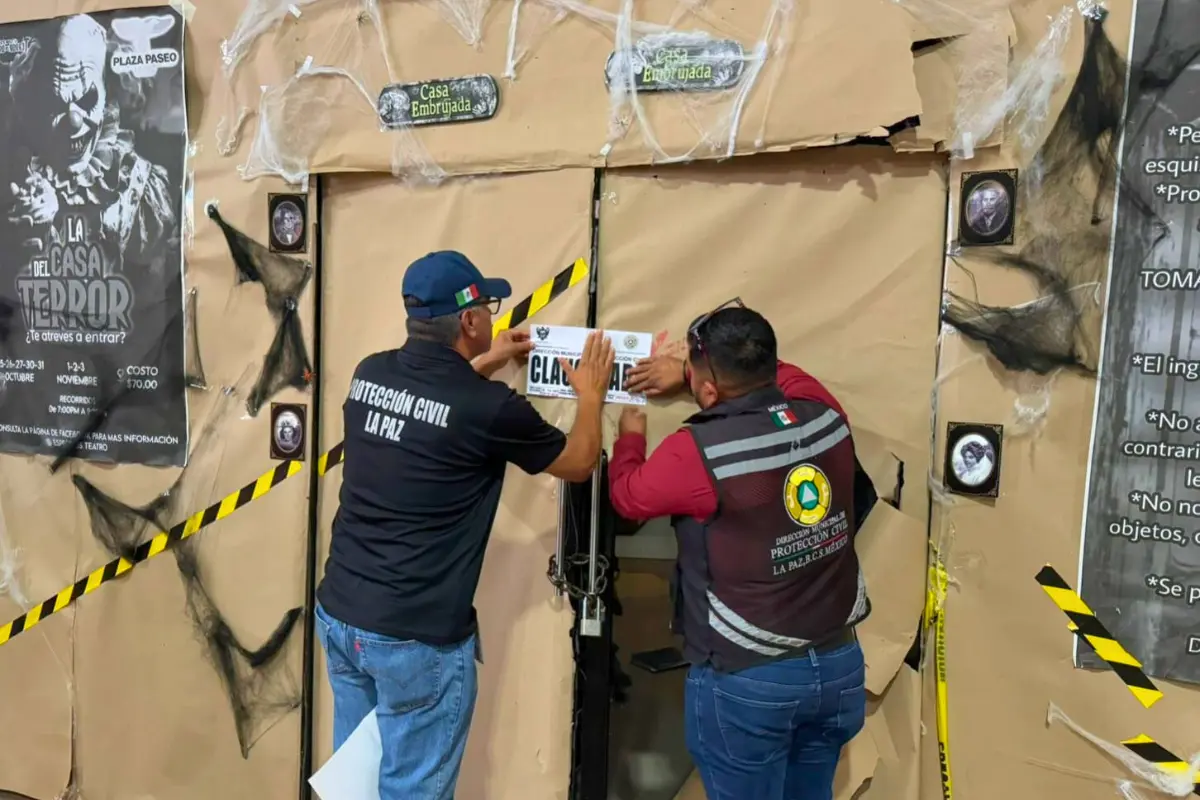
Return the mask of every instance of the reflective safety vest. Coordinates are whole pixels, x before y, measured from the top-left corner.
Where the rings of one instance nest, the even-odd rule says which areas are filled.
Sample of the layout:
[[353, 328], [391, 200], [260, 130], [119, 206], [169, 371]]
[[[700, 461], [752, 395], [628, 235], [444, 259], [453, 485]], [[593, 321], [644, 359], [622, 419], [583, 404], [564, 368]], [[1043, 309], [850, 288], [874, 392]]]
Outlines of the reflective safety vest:
[[678, 542], [673, 629], [685, 638], [685, 656], [693, 663], [711, 663], [718, 671], [735, 671], [769, 661], [795, 657], [810, 646], [834, 638], [866, 617], [870, 608], [854, 545], [857, 524], [854, 501], [855, 453], [848, 423], [837, 411], [816, 401], [790, 401], [774, 385], [700, 411], [687, 421], [718, 497], [718, 511], [706, 521], [680, 516], [673, 520]]

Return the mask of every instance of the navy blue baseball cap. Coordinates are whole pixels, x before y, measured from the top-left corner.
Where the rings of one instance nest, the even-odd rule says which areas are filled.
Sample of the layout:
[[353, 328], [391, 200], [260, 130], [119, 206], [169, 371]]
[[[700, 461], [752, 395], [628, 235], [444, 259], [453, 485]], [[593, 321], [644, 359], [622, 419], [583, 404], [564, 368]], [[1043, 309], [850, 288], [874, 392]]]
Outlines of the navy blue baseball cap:
[[464, 255], [456, 251], [439, 251], [428, 254], [409, 265], [403, 277], [402, 295], [417, 299], [422, 305], [407, 307], [408, 316], [415, 318], [433, 318], [456, 313], [481, 300], [490, 299], [505, 299], [511, 296], [511, 286], [507, 280], [485, 278], [475, 265]]

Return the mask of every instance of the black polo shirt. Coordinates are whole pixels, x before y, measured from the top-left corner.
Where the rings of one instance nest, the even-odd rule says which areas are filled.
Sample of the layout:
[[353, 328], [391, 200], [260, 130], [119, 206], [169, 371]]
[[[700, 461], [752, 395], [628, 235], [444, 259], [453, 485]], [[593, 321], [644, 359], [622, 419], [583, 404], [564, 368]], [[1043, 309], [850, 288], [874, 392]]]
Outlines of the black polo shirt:
[[468, 361], [448, 347], [411, 339], [401, 349], [372, 354], [358, 365], [344, 406], [345, 442], [342, 486], [325, 573], [316, 595], [327, 613], [347, 624], [382, 635], [432, 644], [454, 644], [475, 632], [476, 618], [473, 602], [487, 542], [499, 502], [506, 465], [510, 461], [531, 475], [542, 472], [563, 452], [565, 434], [544, 421], [528, 401], [505, 385], [477, 374]]

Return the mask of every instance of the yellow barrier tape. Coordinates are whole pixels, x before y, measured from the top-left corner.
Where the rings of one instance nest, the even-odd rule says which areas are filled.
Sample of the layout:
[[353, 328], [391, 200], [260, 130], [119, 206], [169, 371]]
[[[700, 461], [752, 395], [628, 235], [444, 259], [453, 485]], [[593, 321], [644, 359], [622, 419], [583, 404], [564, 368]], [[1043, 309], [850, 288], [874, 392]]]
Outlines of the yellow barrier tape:
[[[80, 579], [0, 628], [0, 646], [49, 617], [70, 606], [80, 598], [128, 572], [138, 565], [168, 550], [176, 544], [265, 495], [285, 480], [304, 469], [301, 461], [285, 461], [257, 479], [139, 546], [130, 559], [117, 558]], [[523, 323], [589, 274], [584, 259], [578, 259], [517, 304], [513, 309], [494, 322], [493, 335]], [[340, 442], [318, 458], [317, 471], [322, 478], [328, 471], [342, 462], [344, 455], [344, 442]]]
[[1143, 671], [1141, 663], [1118, 642], [1100, 621], [1082, 599], [1050, 565], [1046, 565], [1034, 577], [1051, 599], [1067, 616], [1069, 621], [1068, 628], [1086, 641], [1101, 659], [1108, 663], [1133, 695], [1144, 707], [1150, 708], [1164, 695]]

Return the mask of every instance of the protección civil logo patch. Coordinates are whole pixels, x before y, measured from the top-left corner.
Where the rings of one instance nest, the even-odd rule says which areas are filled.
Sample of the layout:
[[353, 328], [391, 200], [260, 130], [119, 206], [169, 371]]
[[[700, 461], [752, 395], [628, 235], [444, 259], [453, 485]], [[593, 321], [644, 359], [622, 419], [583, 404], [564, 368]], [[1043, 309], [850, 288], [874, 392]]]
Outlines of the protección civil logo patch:
[[814, 465], [806, 463], [796, 466], [789, 472], [785, 481], [783, 496], [785, 507], [790, 517], [798, 524], [805, 527], [810, 527], [822, 521], [828, 513], [832, 498], [831, 485], [823, 471]]

